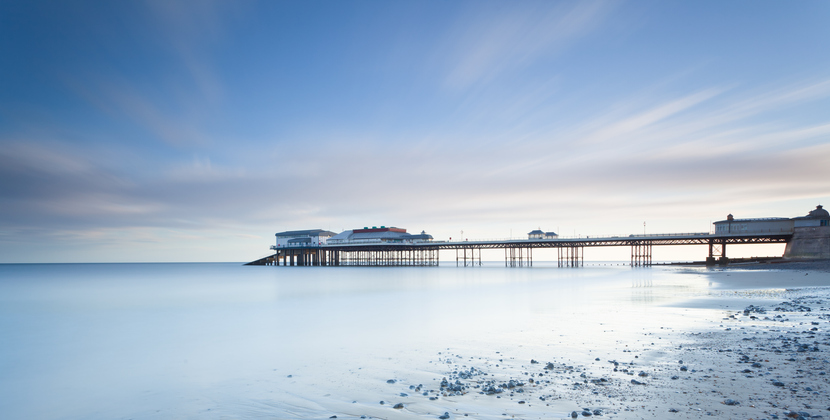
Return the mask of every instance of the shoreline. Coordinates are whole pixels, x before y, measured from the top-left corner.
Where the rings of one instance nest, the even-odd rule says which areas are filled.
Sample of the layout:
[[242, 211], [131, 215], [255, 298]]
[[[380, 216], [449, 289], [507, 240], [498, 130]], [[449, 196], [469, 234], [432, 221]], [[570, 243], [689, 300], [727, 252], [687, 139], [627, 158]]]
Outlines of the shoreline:
[[[685, 418], [806, 419], [830, 418], [830, 332], [830, 273], [811, 269], [803, 276], [803, 263], [785, 266], [799, 282], [790, 285], [782, 271], [709, 270], [695, 273], [708, 276], [717, 286], [712, 296], [671, 307], [713, 311], [708, 326], [692, 331], [676, 331], [671, 328], [643, 331], [643, 339], [618, 344], [611, 359], [596, 357], [592, 362], [536, 359], [520, 360], [508, 354], [480, 355], [456, 354], [450, 349], [437, 355], [434, 363], [448, 367], [434, 383], [389, 385], [408, 398], [391, 398], [383, 404], [404, 415], [412, 403], [412, 413], [445, 419], [460, 418], [583, 418], [595, 417], [620, 419]], [[501, 416], [492, 413], [495, 407]]]
[[653, 264], [657, 266], [694, 267], [716, 269], [760, 270], [794, 270], [809, 271], [830, 272], [830, 260], [788, 260], [781, 257], [763, 257], [759, 258], [754, 258], [730, 260], [730, 263], [726, 265], [706, 265], [705, 261], [683, 262], [657, 263]]

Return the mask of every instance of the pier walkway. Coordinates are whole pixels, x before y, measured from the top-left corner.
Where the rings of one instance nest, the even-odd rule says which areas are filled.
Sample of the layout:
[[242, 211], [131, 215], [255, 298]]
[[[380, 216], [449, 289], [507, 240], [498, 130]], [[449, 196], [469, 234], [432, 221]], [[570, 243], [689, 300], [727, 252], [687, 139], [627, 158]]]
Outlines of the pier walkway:
[[323, 245], [313, 246], [271, 247], [275, 254], [247, 264], [250, 265], [315, 266], [438, 266], [440, 250], [455, 250], [457, 266], [481, 265], [481, 250], [486, 249], [504, 249], [505, 266], [511, 267], [532, 266], [534, 248], [557, 248], [558, 267], [578, 267], [584, 264], [584, 247], [631, 247], [630, 266], [652, 266], [652, 250], [654, 246], [703, 245], [708, 246], [707, 264], [728, 264], [726, 245], [788, 243], [792, 237], [792, 233], [715, 234], [707, 233], [681, 233], [677, 234], [662, 234], [550, 239], [519, 239], [468, 241], [436, 241], [409, 243], [377, 242]]

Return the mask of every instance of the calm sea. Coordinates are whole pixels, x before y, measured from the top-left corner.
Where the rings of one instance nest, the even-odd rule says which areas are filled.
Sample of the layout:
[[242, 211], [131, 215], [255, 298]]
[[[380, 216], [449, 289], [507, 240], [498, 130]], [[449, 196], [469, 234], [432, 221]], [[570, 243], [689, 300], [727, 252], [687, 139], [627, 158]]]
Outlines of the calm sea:
[[[401, 390], [390, 388], [387, 379], [436, 386], [446, 369], [438, 363], [440, 351], [471, 358], [560, 359], [581, 361], [612, 354], [623, 344], [638, 340], [645, 329], [693, 329], [703, 319], [699, 312], [669, 306], [679, 301], [708, 294], [712, 286], [705, 275], [669, 268], [632, 269], [626, 266], [602, 265], [566, 270], [536, 262], [534, 268], [505, 268], [501, 262], [473, 268], [439, 267], [360, 268], [356, 267], [256, 267], [224, 264], [84, 264], [0, 265], [0, 419], [295, 418], [358, 418], [362, 415], [390, 418], [417, 418], [442, 408], [413, 401], [407, 411], [378, 406], [378, 400], [392, 400]], [[502, 413], [494, 407], [494, 419]]]

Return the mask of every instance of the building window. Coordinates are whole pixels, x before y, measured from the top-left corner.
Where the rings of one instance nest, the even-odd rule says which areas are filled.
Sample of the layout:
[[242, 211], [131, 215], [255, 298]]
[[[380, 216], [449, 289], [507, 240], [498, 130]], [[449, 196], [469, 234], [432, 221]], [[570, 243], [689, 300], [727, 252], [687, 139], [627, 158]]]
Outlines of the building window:
[[828, 222], [830, 221], [827, 220], [821, 220], [820, 222], [820, 226], [828, 226]]

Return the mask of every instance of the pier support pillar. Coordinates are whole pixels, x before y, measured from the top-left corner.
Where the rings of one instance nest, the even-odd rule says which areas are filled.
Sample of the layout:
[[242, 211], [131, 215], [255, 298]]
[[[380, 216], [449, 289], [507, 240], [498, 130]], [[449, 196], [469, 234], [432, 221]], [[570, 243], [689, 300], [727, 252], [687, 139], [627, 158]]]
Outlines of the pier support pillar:
[[716, 264], [723, 265], [727, 265], [729, 260], [726, 255], [726, 244], [725, 240], [721, 239], [722, 240], [711, 239], [708, 244], [709, 248], [709, 254], [706, 260], [706, 266], [712, 266]]
[[[477, 247], [465, 247], [461, 248], [456, 248], [456, 265], [459, 266], [463, 264], [464, 267], [477, 265], [481, 266], [481, 249]], [[459, 255], [459, 251], [461, 252]]]
[[528, 247], [526, 251], [523, 247], [505, 247], [505, 266], [513, 267], [532, 266], [532, 248]]
[[558, 267], [580, 267], [584, 265], [584, 247], [580, 246], [566, 246], [562, 247], [557, 247], [558, 253]]
[[639, 242], [631, 245], [631, 260], [630, 264], [632, 267], [639, 266], [652, 266], [652, 242]]

